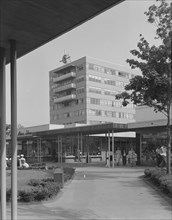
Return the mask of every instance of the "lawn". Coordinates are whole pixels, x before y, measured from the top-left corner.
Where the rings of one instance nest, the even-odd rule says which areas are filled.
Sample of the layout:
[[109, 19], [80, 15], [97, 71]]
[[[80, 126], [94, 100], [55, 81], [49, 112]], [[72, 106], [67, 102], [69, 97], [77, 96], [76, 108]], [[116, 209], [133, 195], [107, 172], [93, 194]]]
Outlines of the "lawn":
[[[54, 173], [58, 167], [57, 166], [49, 167], [48, 166], [42, 167], [43, 166], [38, 167], [37, 165], [33, 167], [35, 168], [29, 169], [18, 169], [17, 173], [18, 199], [19, 202], [25, 202], [40, 201], [49, 199], [57, 195], [60, 190], [62, 186], [62, 183], [60, 179], [59, 182], [54, 181]], [[63, 167], [64, 177], [64, 182], [66, 182], [72, 178], [76, 170], [70, 167]], [[11, 170], [7, 170], [6, 172], [7, 178], [7, 201], [8, 203], [11, 199]]]
[[[17, 173], [17, 183], [18, 189], [27, 189], [31, 187], [28, 184], [29, 180], [32, 179], [42, 179], [50, 177], [53, 177], [53, 171], [51, 170], [47, 170], [27, 169], [29, 170], [24, 169], [22, 170], [18, 170]], [[11, 170], [7, 170], [6, 172], [7, 176], [7, 185], [6, 183], [7, 189], [11, 188]]]

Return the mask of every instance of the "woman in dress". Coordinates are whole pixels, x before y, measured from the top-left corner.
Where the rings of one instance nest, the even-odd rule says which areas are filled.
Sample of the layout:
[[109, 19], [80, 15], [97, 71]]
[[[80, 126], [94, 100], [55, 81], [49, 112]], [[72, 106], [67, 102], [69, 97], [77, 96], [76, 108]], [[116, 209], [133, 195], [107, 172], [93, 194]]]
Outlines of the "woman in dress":
[[122, 162], [125, 167], [126, 163], [127, 158], [125, 157], [127, 157], [127, 153], [125, 147], [122, 151]]
[[118, 166], [119, 166], [121, 157], [122, 157], [121, 151], [118, 147], [115, 153], [115, 158], [117, 165]]
[[133, 148], [131, 148], [130, 151], [129, 151], [127, 156], [128, 160], [129, 163], [132, 167], [136, 165], [137, 158], [137, 154], [135, 152]]

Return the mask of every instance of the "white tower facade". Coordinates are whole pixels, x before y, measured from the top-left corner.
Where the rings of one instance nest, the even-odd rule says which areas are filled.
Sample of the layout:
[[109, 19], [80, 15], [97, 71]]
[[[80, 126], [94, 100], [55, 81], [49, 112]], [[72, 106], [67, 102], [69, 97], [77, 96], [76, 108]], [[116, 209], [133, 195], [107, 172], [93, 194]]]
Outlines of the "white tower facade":
[[134, 122], [135, 108], [131, 102], [127, 107], [123, 107], [120, 100], [115, 100], [115, 95], [123, 91], [125, 86], [133, 76], [132, 71], [107, 62], [88, 57], [83, 57], [81, 58], [49, 72], [50, 86], [50, 124], [71, 124], [75, 123], [86, 124], [97, 124], [110, 122], [123, 123]]

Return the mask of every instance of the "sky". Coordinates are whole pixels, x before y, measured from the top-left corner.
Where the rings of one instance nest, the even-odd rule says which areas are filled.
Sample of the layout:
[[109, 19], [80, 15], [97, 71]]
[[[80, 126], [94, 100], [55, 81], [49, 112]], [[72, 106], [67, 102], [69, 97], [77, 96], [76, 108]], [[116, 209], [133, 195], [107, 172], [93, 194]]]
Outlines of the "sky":
[[[154, 0], [127, 0], [97, 16], [67, 33], [61, 36], [37, 49], [17, 60], [17, 103], [18, 113], [17, 117], [18, 123], [26, 127], [47, 124], [49, 123], [49, 71], [61, 66], [62, 64], [60, 61], [65, 52], [71, 56], [71, 62], [84, 56], [88, 56], [130, 68], [126, 61], [129, 58], [134, 58], [129, 51], [137, 48], [137, 44], [139, 40], [139, 35], [142, 34], [148, 41], [151, 45], [155, 43], [155, 27], [147, 22], [147, 18], [144, 12], [148, 10], [149, 6], [157, 2]], [[7, 82], [7, 102], [6, 100], [7, 117], [6, 122], [10, 125], [10, 77], [9, 64], [6, 70], [7, 78], [6, 76]]]

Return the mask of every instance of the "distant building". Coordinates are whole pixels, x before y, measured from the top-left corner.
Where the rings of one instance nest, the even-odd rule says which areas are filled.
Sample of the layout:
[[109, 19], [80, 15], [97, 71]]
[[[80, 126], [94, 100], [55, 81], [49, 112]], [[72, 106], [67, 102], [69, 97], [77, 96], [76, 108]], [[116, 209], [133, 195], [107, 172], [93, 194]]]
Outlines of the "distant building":
[[[166, 129], [167, 123], [167, 118], [163, 113], [159, 112], [156, 113], [153, 108], [146, 106], [138, 106], [140, 107], [136, 107], [136, 113], [135, 117], [136, 121], [135, 123], [130, 123], [129, 125], [129, 129], [132, 128], [137, 128], [137, 132], [138, 131], [141, 133], [142, 145], [142, 150], [143, 156], [145, 152], [152, 150], [152, 151], [159, 147], [163, 145], [167, 146], [167, 127]], [[172, 134], [172, 118], [170, 119], [171, 131], [171, 136]], [[170, 115], [172, 115], [172, 105], [171, 107], [171, 111]], [[172, 142], [171, 145], [172, 147]]]
[[[160, 112], [155, 112], [153, 108], [152, 106], [152, 108], [144, 105], [145, 106], [140, 106], [136, 107], [136, 112], [135, 119], [137, 123], [141, 122], [152, 121], [152, 120], [156, 121], [163, 120], [167, 121], [167, 116]], [[170, 115], [172, 115], [172, 106], [171, 104], [171, 108], [170, 111], [171, 109]]]
[[134, 122], [135, 108], [131, 102], [127, 107], [122, 107], [120, 100], [115, 100], [115, 95], [123, 91], [125, 86], [133, 76], [132, 70], [127, 70], [120, 66], [120, 67], [113, 64], [91, 58], [87, 57], [84, 57], [77, 60], [50, 71], [49, 75], [50, 83], [50, 124], [63, 124], [67, 125], [75, 123], [84, 124], [96, 124], [112, 122], [117, 123], [125, 123]]

